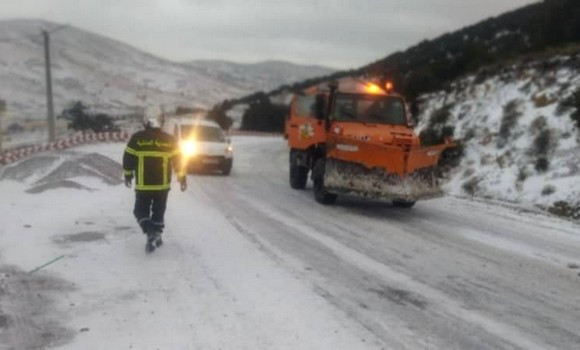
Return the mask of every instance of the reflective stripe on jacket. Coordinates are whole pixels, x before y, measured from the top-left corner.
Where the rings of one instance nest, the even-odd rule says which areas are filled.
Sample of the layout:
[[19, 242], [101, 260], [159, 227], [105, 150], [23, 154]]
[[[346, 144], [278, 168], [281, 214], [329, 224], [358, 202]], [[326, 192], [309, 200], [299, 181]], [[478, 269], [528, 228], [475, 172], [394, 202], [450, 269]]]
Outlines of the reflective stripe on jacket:
[[135, 133], [131, 138], [126, 147], [123, 158], [123, 165], [125, 177], [135, 175], [136, 181], [135, 189], [138, 191], [156, 191], [167, 190], [170, 188], [172, 167], [178, 172], [178, 178], [184, 176], [180, 161], [181, 153], [173, 136], [163, 132], [159, 129], [148, 129]]

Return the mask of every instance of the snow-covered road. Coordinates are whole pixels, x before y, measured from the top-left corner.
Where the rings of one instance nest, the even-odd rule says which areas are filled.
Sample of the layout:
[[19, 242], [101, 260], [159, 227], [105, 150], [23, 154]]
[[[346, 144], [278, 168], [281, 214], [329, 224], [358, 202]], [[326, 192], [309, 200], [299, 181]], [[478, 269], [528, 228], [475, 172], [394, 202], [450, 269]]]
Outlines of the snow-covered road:
[[[0, 180], [2, 223], [0, 227], [0, 349], [41, 349], [50, 345], [65, 349], [496, 349], [579, 349], [580, 341], [580, 226], [542, 215], [518, 212], [509, 208], [453, 198], [421, 202], [410, 210], [397, 209], [389, 204], [341, 197], [336, 206], [321, 206], [314, 201], [310, 190], [294, 191], [288, 185], [286, 145], [280, 138], [235, 138], [236, 157], [232, 176], [191, 175], [187, 192], [171, 191], [167, 216], [166, 244], [149, 257], [144, 254], [144, 240], [131, 216], [132, 192], [121, 185], [109, 186], [87, 179], [81, 183], [95, 192], [61, 188], [36, 194], [23, 193], [33, 181]], [[84, 146], [80, 152], [98, 152], [119, 161], [123, 145]], [[62, 254], [64, 258], [31, 275], [26, 272]]]

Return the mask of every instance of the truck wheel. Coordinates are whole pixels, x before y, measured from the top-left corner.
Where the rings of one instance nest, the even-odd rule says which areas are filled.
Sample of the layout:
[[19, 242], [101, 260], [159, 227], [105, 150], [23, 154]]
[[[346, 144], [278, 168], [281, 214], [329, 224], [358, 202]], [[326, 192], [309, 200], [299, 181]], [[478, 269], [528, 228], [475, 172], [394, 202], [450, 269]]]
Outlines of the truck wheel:
[[335, 203], [337, 198], [337, 194], [330, 193], [326, 191], [324, 184], [324, 175], [325, 163], [324, 159], [320, 159], [316, 161], [316, 163], [313, 172], [313, 188], [315, 200], [319, 203], [326, 205], [330, 205]]
[[393, 200], [392, 202], [395, 207], [405, 208], [409, 208], [413, 207], [416, 202], [414, 201], [397, 200]]
[[229, 175], [231, 171], [233, 163], [233, 159], [226, 159], [226, 160], [222, 166], [221, 173], [225, 176]]
[[298, 165], [297, 159], [294, 152], [291, 151], [290, 156], [290, 164], [289, 179], [291, 188], [299, 190], [304, 189], [306, 185], [308, 176], [308, 168], [303, 166]]

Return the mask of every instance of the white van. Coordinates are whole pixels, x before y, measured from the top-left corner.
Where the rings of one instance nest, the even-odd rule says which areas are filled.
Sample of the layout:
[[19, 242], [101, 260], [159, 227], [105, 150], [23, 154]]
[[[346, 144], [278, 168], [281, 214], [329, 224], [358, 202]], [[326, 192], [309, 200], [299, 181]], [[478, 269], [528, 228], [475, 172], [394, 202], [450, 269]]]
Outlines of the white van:
[[233, 163], [233, 148], [229, 139], [219, 125], [213, 121], [202, 119], [170, 117], [165, 120], [162, 127], [163, 131], [172, 135], [178, 140], [182, 153], [187, 159], [187, 165], [188, 172], [204, 170], [218, 170], [224, 175], [229, 175], [231, 171]]

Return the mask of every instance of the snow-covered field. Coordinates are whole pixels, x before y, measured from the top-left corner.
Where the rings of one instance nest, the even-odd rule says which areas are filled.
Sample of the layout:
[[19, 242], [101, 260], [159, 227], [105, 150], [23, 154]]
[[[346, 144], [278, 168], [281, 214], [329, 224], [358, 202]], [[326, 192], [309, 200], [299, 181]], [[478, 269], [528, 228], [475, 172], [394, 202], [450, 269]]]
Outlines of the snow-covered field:
[[[542, 215], [518, 212], [513, 209], [449, 197], [417, 204], [412, 210], [397, 209], [388, 204], [342, 197], [336, 206], [324, 207], [314, 202], [311, 192], [290, 190], [287, 177], [287, 150], [283, 140], [274, 138], [235, 137], [235, 165], [231, 176], [190, 175], [187, 192], [170, 191], [165, 245], [151, 255], [144, 253], [144, 239], [131, 215], [134, 193], [122, 185], [119, 163], [124, 144], [87, 145], [67, 152], [42, 154], [0, 170], [0, 349], [413, 349], [577, 349], [580, 345], [580, 225]], [[35, 268], [59, 258], [51, 264], [31, 273]]]

